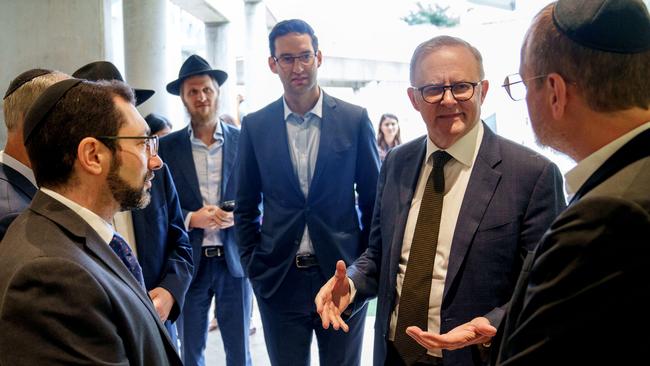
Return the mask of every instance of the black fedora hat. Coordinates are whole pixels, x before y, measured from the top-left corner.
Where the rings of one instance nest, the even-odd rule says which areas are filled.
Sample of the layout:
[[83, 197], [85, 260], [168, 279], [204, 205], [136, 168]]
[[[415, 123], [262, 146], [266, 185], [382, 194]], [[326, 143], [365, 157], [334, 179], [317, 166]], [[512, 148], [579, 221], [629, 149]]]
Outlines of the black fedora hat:
[[180, 87], [183, 81], [187, 78], [193, 76], [206, 74], [215, 79], [219, 86], [225, 82], [228, 76], [226, 72], [217, 69], [213, 69], [207, 61], [198, 55], [193, 54], [184, 62], [180, 69], [178, 79], [169, 83], [166, 88], [169, 93], [176, 95], [180, 95]]
[[[85, 79], [90, 81], [107, 80], [117, 80], [123, 82], [125, 82], [119, 70], [111, 63], [107, 61], [95, 61], [97, 62], [92, 62], [82, 67], [73, 73], [72, 76], [79, 79]], [[140, 105], [154, 95], [155, 91], [147, 89], [139, 89], [133, 88], [136, 99], [136, 106]]]

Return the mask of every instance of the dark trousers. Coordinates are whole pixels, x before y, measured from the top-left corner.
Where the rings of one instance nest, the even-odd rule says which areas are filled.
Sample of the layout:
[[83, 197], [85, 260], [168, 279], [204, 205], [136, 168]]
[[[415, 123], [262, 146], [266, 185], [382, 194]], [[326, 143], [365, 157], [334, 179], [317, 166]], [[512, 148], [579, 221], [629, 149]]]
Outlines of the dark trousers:
[[293, 264], [283, 282], [273, 296], [267, 299], [257, 296], [258, 304], [263, 324], [265, 340], [271, 364], [275, 366], [298, 366], [310, 364], [310, 350], [313, 334], [316, 334], [319, 351], [320, 366], [343, 366], [360, 364], [364, 329], [367, 306], [360, 310], [352, 317], [346, 321], [350, 328], [349, 334], [341, 330], [323, 329], [320, 318], [316, 311], [314, 301], [316, 295], [325, 281], [318, 266], [311, 267], [306, 269], [298, 269]]
[[202, 256], [198, 271], [195, 276], [186, 295], [182, 318], [183, 323], [182, 330], [181, 344], [184, 366], [205, 366], [205, 360], [204, 353], [207, 339], [208, 315], [213, 296], [217, 309], [217, 317], [224, 345], [226, 356], [226, 362], [227, 366], [251, 365], [251, 359], [249, 349], [249, 333], [252, 289], [247, 278], [237, 278], [232, 276], [229, 271], [224, 257], [215, 257], [209, 258]]

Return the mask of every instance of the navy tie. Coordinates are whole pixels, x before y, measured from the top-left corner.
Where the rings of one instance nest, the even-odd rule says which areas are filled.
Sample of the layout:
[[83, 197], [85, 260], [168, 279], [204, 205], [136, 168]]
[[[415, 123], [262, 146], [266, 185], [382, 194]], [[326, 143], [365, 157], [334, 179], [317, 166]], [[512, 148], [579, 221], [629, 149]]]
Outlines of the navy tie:
[[109, 245], [111, 248], [124, 264], [138, 282], [142, 286], [143, 290], [145, 288], [142, 270], [138, 262], [131, 249], [125, 240], [119, 235], [115, 233]]

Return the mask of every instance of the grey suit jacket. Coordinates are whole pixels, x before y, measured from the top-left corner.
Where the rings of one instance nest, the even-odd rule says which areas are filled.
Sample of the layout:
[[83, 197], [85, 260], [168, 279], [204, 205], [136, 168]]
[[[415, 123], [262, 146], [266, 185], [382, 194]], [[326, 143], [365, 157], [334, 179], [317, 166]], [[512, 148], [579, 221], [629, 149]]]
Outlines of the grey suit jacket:
[[[530, 150], [496, 135], [486, 125], [484, 134], [459, 213], [452, 241], [441, 308], [441, 332], [445, 333], [477, 316], [487, 316], [494, 323], [498, 323], [514, 288], [524, 257], [531, 251], [557, 214], [565, 207], [561, 176], [557, 167], [547, 159]], [[426, 136], [395, 148], [388, 153], [381, 170], [368, 250], [350, 267], [348, 273], [357, 288], [357, 296], [363, 298], [378, 296], [374, 354], [375, 365], [384, 365], [390, 317], [397, 301], [396, 280], [406, 222], [426, 150]], [[474, 365], [485, 361], [476, 346], [463, 349], [443, 352], [445, 365]]]
[[17, 171], [7, 165], [0, 163], [0, 217], [13, 213], [22, 212], [30, 203], [37, 189], [30, 181]]
[[147, 295], [120, 260], [92, 228], [73, 211], [44, 193], [38, 192], [28, 209], [15, 220], [0, 245], [0, 345], [0, 365], [7, 365], [168, 365], [182, 365], [166, 332]]
[[648, 310], [650, 306], [648, 272], [650, 254], [650, 130], [646, 130], [619, 150], [589, 178], [567, 210], [560, 215], [542, 239], [535, 253], [526, 261], [514, 293], [501, 334], [501, 346], [497, 364], [510, 366], [563, 365], [633, 365], [646, 363], [648, 345], [650, 341]]

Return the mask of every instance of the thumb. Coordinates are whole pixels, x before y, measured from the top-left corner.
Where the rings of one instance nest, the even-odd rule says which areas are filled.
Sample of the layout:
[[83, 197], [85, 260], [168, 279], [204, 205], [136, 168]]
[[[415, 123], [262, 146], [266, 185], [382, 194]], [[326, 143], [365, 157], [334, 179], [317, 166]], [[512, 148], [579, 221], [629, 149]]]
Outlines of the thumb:
[[336, 268], [335, 277], [339, 280], [345, 279], [347, 277], [346, 268], [345, 262], [343, 260], [339, 260], [336, 265]]

